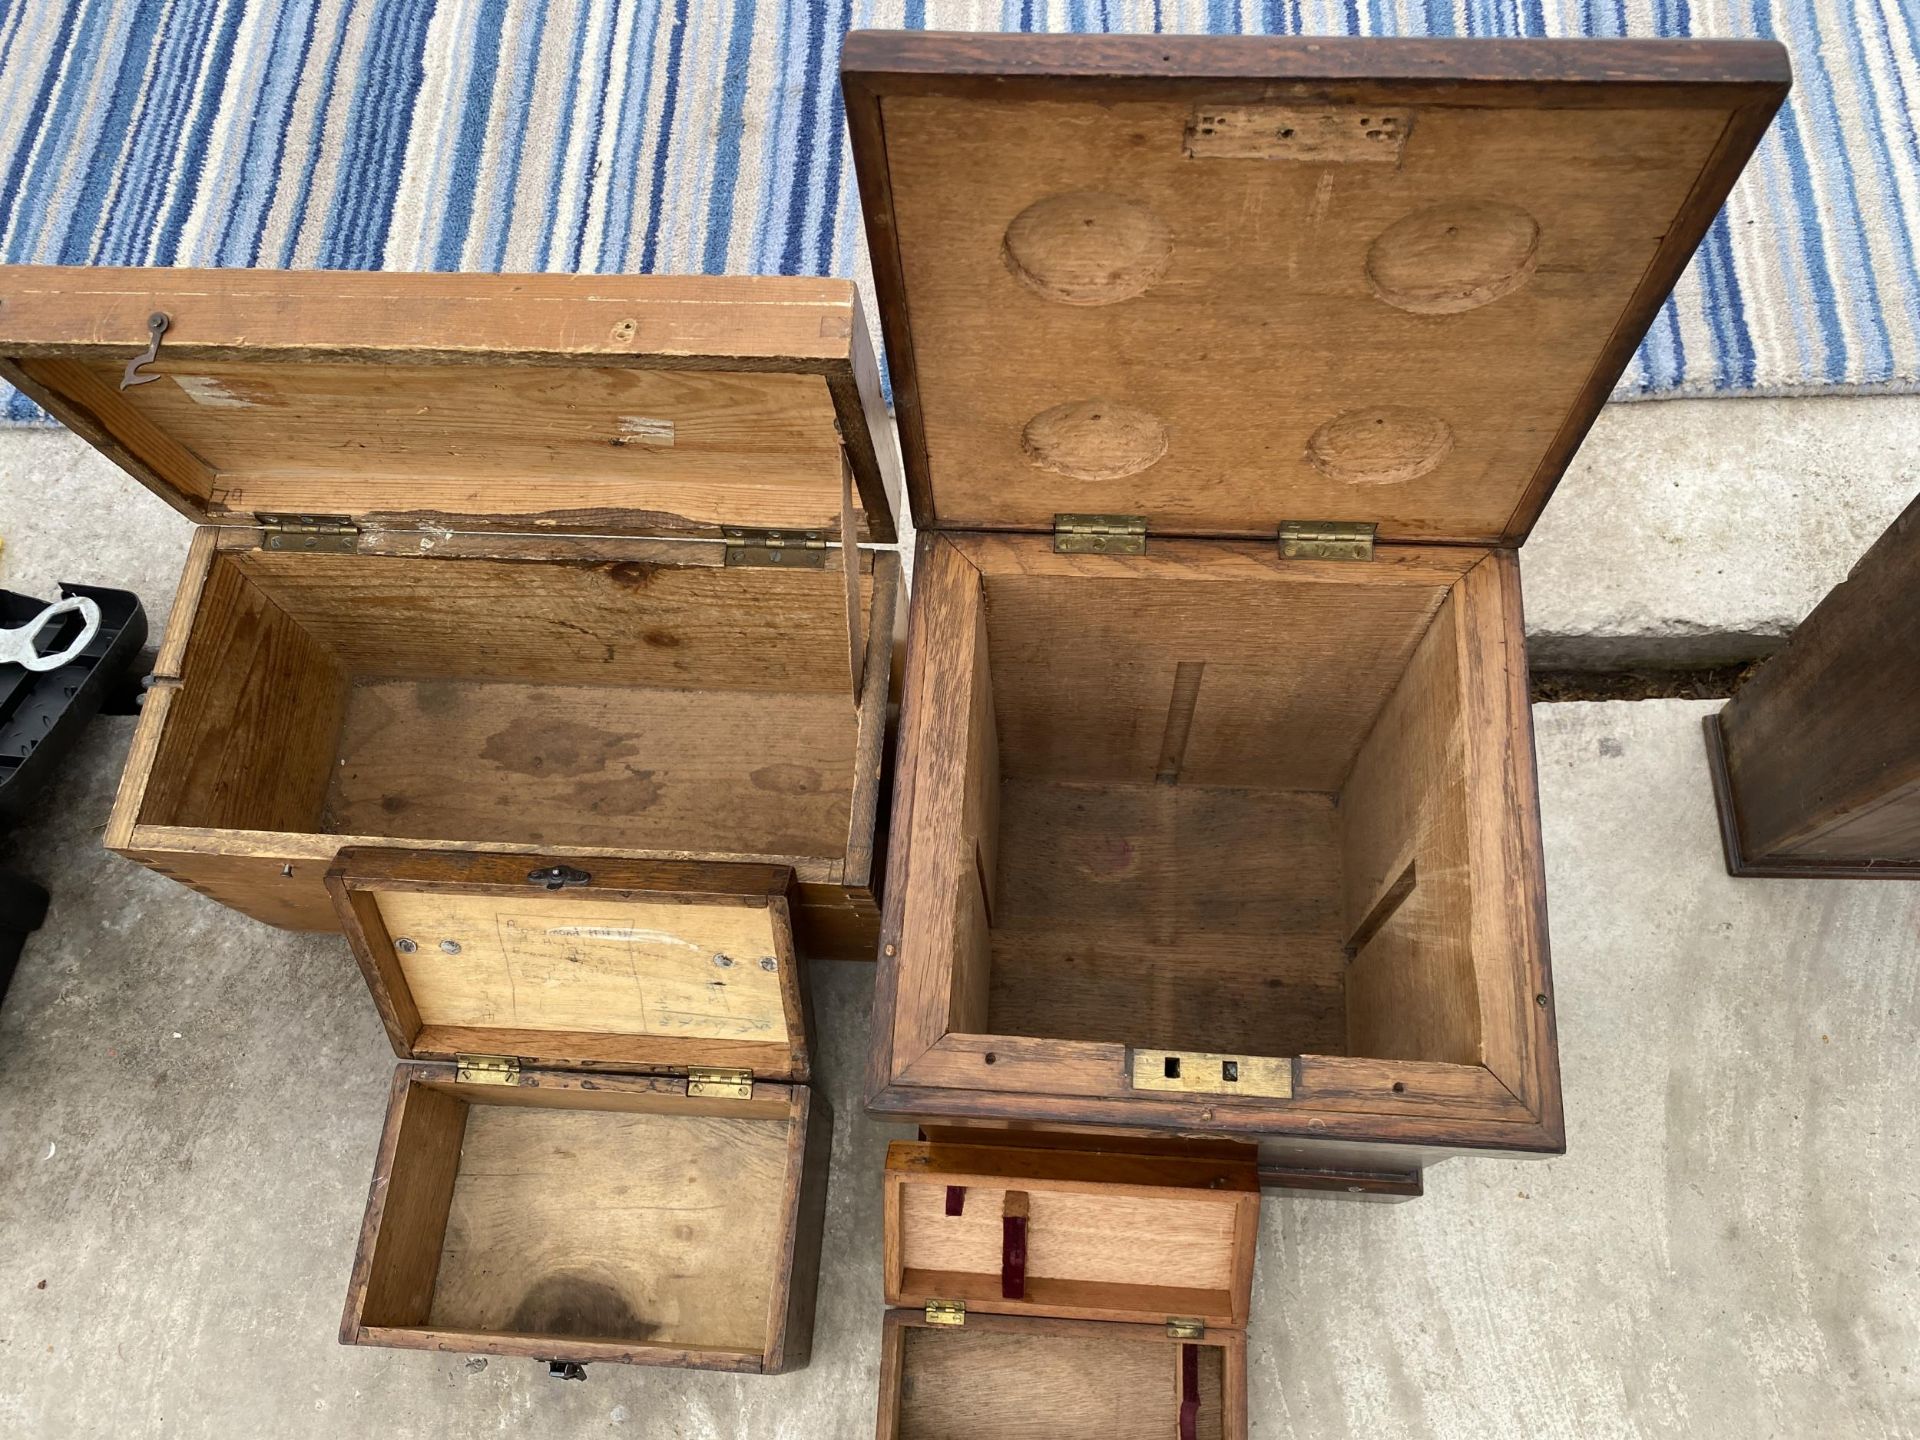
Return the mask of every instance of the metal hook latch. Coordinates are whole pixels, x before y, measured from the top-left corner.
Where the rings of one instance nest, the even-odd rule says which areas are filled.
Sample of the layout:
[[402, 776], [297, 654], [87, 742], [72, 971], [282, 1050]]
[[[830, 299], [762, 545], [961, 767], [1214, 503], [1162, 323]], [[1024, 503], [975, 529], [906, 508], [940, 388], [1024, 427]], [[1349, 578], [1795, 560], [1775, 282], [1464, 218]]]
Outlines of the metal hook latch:
[[587, 885], [591, 880], [590, 873], [572, 866], [555, 865], [533, 870], [527, 875], [528, 883], [541, 886], [549, 890], [559, 890], [565, 887]]
[[129, 361], [124, 369], [119, 388], [123, 390], [135, 386], [151, 382], [161, 377], [156, 374], [142, 373], [142, 368], [157, 361], [162, 340], [170, 327], [170, 316], [165, 312], [155, 311], [148, 318], [149, 343], [145, 352]]

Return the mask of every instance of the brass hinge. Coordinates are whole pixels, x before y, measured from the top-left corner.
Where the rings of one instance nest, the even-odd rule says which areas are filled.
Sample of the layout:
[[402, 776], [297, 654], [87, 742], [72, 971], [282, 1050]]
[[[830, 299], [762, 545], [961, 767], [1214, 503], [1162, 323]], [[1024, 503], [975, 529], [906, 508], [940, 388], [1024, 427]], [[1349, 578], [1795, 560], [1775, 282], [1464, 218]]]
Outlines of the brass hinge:
[[264, 548], [269, 550], [338, 553], [353, 553], [357, 551], [360, 531], [347, 515], [309, 515], [258, 513], [256, 518], [264, 532]]
[[751, 1069], [736, 1068], [688, 1066], [687, 1094], [691, 1097], [751, 1099], [753, 1078]]
[[964, 1326], [966, 1311], [964, 1300], [928, 1300], [925, 1309], [925, 1319], [928, 1324], [947, 1326]]
[[1147, 524], [1144, 516], [1114, 514], [1055, 514], [1053, 551], [1064, 554], [1120, 554], [1135, 555], [1145, 553]]
[[1372, 522], [1322, 522], [1283, 522], [1278, 529], [1280, 556], [1285, 559], [1351, 560], [1368, 560], [1372, 558], [1376, 525]]
[[478, 1055], [461, 1055], [456, 1057], [456, 1080], [462, 1083], [488, 1085], [518, 1085], [520, 1076], [520, 1062], [513, 1057]]
[[725, 565], [729, 567], [767, 567], [824, 569], [828, 544], [824, 530], [792, 530], [731, 526], [722, 528], [725, 539]]
[[1204, 1323], [1200, 1319], [1173, 1317], [1166, 1321], [1166, 1332], [1170, 1338], [1181, 1340], [1197, 1340], [1203, 1338], [1205, 1333]]

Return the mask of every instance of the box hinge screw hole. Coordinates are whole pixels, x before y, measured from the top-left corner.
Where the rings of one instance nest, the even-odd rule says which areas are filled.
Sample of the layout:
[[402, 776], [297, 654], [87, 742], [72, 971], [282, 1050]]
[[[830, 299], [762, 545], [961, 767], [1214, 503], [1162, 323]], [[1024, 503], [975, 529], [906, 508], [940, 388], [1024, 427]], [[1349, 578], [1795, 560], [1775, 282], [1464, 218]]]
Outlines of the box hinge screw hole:
[[1239, 1066], [1237, 1061], [1223, 1061], [1221, 1066], [1223, 1082], [1239, 1082]]
[[1165, 1078], [1172, 1079], [1178, 1079], [1181, 1075], [1181, 1062], [1179, 1056], [1166, 1056], [1163, 1062], [1163, 1073]]
[[1406, 1089], [1405, 1082], [1397, 1081], [1392, 1084], [1392, 1089], [1393, 1093], [1400, 1094], [1405, 1093]]
[[395, 948], [399, 953], [410, 955], [417, 951], [417, 942], [408, 937], [401, 937], [394, 940]]

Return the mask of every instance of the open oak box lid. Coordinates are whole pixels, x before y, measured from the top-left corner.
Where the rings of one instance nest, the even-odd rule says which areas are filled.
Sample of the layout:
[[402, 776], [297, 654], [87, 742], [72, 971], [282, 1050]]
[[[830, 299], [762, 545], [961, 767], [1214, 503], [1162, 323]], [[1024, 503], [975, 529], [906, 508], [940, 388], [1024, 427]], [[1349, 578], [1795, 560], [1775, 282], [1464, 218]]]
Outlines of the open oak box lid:
[[184, 513], [202, 523], [253, 525], [262, 516], [341, 518], [361, 528], [720, 537], [727, 527], [816, 531], [829, 542], [845, 531], [856, 541], [893, 542], [892, 443], [858, 295], [849, 281], [795, 278], [444, 274], [0, 266], [0, 374]]
[[682, 1075], [693, 1069], [751, 1071], [751, 1079], [805, 1083], [809, 1077], [804, 989], [791, 933], [792, 873], [786, 866], [593, 858], [558, 862], [549, 857], [360, 847], [342, 850], [327, 877], [328, 890], [398, 1056], [425, 1060], [502, 1059], [530, 1066]]
[[1349, 40], [1241, 38], [960, 36], [864, 31], [847, 36], [841, 70], [916, 525], [928, 528], [1052, 530], [1057, 515], [1144, 517], [1149, 534], [1272, 537], [1282, 521], [1376, 523], [1378, 539], [1513, 544], [1524, 539], [1790, 85], [1785, 49], [1771, 42]]
[[929, 1318], [977, 1312], [1168, 1325], [1171, 1321], [1238, 1329], [1247, 1324], [1260, 1205], [1257, 1164], [1250, 1159], [897, 1141], [888, 1147], [884, 1199], [885, 1291], [889, 1305], [929, 1306]]

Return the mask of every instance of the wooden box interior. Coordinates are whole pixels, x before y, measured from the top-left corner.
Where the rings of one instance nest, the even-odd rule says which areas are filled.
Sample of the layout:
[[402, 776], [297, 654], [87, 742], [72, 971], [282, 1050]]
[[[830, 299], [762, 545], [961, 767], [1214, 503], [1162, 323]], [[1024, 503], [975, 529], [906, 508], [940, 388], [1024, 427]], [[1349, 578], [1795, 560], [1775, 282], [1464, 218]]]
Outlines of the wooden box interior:
[[[895, 1142], [888, 1150], [884, 1221], [887, 1240], [884, 1283], [889, 1304], [923, 1305], [930, 1300], [959, 1300], [969, 1311], [1156, 1324], [1177, 1318], [1238, 1329], [1247, 1323], [1259, 1206], [1257, 1170], [1250, 1160], [1093, 1153], [1077, 1150]], [[1008, 1297], [1003, 1286], [1004, 1221], [1011, 1195], [1023, 1217], [1024, 1251], [1019, 1296]]]
[[1055, 555], [1046, 536], [949, 535], [927, 547], [916, 583], [933, 587], [922, 612], [943, 627], [924, 639], [949, 687], [935, 725], [964, 764], [921, 776], [913, 798], [914, 896], [929, 902], [901, 939], [905, 965], [928, 964], [949, 986], [945, 1031], [1158, 1050], [1272, 1057], [1345, 1056], [1475, 1067], [1500, 1050], [1529, 958], [1509, 937], [1526, 924], [1524, 895], [1476, 867], [1475, 828], [1488, 815], [1506, 824], [1508, 793], [1498, 771], [1471, 756], [1527, 737], [1488, 732], [1479, 717], [1504, 713], [1524, 660], [1510, 555], [1466, 547], [1381, 547], [1371, 565], [1279, 561], [1269, 545], [1166, 540], [1141, 557]]
[[806, 1091], [781, 1085], [758, 1085], [751, 1100], [693, 1100], [664, 1082], [610, 1079], [589, 1087], [535, 1074], [510, 1087], [458, 1083], [450, 1067], [400, 1066], [382, 1150], [387, 1184], [376, 1183], [342, 1335], [349, 1342], [532, 1354], [539, 1358], [620, 1359], [758, 1369], [779, 1353], [801, 1184]]
[[[840, 861], [865, 827], [852, 808], [861, 713], [850, 694], [845, 579], [838, 569], [778, 571], [639, 561], [558, 564], [494, 558], [292, 553], [220, 547], [207, 560], [191, 628], [134, 824], [162, 827], [749, 856]], [[859, 579], [862, 609], [874, 598], [870, 564]]]
[[892, 1313], [883, 1338], [879, 1440], [1105, 1440], [1163, 1440], [1177, 1435], [1186, 1353], [1194, 1353], [1199, 1404], [1195, 1416], [1195, 1440], [1237, 1440], [1245, 1434], [1244, 1342], [1236, 1335], [1210, 1335], [1196, 1341], [1177, 1341], [1148, 1326], [982, 1317], [956, 1329], [925, 1324], [917, 1314]]

